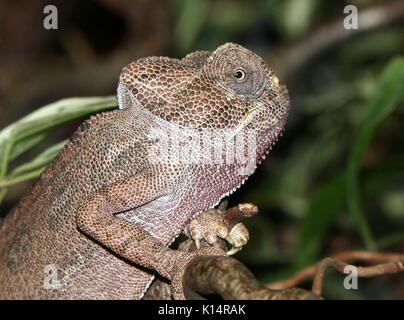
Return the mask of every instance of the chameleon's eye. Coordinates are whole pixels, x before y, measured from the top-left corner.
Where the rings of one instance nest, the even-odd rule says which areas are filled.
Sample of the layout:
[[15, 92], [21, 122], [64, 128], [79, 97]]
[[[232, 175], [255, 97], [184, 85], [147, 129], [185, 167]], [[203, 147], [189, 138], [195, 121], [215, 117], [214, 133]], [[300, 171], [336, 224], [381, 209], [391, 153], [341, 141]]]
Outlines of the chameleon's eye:
[[244, 80], [246, 76], [245, 72], [241, 69], [236, 69], [234, 73], [235, 79], [236, 77], [239, 81], [243, 81]]
[[265, 64], [263, 60], [250, 51], [236, 45], [230, 44], [219, 47], [212, 55], [214, 72], [220, 84], [233, 93], [240, 95], [252, 97], [257, 97], [261, 95], [266, 85], [268, 77], [268, 72]]

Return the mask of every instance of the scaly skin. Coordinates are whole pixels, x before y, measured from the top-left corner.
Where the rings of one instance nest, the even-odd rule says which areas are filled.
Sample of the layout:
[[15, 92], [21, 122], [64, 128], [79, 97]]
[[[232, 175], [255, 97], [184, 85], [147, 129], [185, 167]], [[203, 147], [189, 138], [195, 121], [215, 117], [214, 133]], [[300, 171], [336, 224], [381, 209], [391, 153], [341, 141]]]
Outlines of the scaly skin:
[[[181, 285], [182, 273], [187, 263], [197, 255], [224, 254], [213, 246], [190, 252], [172, 250], [168, 246], [196, 215], [213, 207], [225, 196], [241, 185], [268, 151], [283, 129], [288, 112], [289, 100], [286, 88], [280, 85], [270, 69], [258, 56], [239, 45], [228, 43], [211, 52], [195, 52], [181, 60], [162, 57], [151, 57], [138, 60], [124, 68], [119, 81], [118, 98], [120, 109], [98, 115], [83, 123], [68, 143], [43, 173], [33, 188], [7, 216], [0, 228], [0, 298], [13, 299], [140, 299], [156, 272], [172, 281], [175, 298], [184, 298]], [[233, 146], [234, 158], [229, 150], [228, 145]]]

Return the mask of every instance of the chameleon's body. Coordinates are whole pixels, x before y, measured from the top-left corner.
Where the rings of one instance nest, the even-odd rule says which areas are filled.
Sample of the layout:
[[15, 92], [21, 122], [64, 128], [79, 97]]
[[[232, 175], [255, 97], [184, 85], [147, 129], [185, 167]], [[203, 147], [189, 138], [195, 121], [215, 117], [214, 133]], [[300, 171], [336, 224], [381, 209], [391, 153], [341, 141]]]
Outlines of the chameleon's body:
[[[196, 214], [212, 207], [244, 181], [277, 138], [285, 123], [289, 101], [285, 87], [279, 85], [272, 72], [258, 56], [238, 45], [226, 44], [211, 52], [196, 52], [180, 60], [161, 57], [144, 58], [130, 64], [122, 71], [118, 91], [120, 109], [98, 115], [85, 122], [44, 172], [32, 190], [5, 219], [0, 228], [0, 298], [45, 298], [136, 299], [143, 295], [155, 272], [171, 280], [179, 275], [188, 261], [198, 254], [217, 254], [213, 247], [200, 252], [192, 253], [169, 249], [168, 246]], [[244, 148], [256, 143], [255, 155], [242, 165], [236, 161], [213, 162], [208, 151], [219, 147], [215, 141], [208, 148], [198, 149], [199, 139], [207, 133], [229, 142], [239, 138], [235, 152], [245, 154]], [[174, 291], [175, 297], [183, 297], [177, 286]], [[246, 164], [250, 167], [245, 172], [239, 171]], [[194, 160], [201, 155], [204, 159], [203, 163]], [[195, 152], [177, 152], [181, 148]], [[229, 153], [225, 151], [220, 154], [221, 159]], [[177, 144], [169, 137], [183, 142]], [[181, 144], [188, 141], [186, 148]]]

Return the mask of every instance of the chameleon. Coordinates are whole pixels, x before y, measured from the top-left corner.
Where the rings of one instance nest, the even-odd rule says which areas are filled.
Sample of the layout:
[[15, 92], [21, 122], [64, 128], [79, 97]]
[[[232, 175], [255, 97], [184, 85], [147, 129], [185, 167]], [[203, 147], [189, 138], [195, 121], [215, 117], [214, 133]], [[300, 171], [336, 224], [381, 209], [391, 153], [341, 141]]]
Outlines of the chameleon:
[[[141, 299], [157, 274], [171, 282], [174, 299], [185, 299], [181, 279], [187, 264], [198, 256], [227, 254], [214, 245], [191, 251], [170, 248], [171, 243], [183, 232], [199, 241], [203, 236], [198, 227], [190, 229], [191, 223], [242, 185], [265, 157], [284, 130], [290, 104], [288, 92], [265, 61], [253, 52], [236, 43], [227, 43], [212, 51], [196, 51], [180, 59], [154, 56], [138, 59], [123, 68], [119, 78], [117, 97], [119, 108], [93, 116], [83, 122], [29, 191], [5, 218], [0, 227], [0, 299]], [[227, 237], [219, 231], [217, 237]], [[211, 228], [208, 221], [205, 229]]]

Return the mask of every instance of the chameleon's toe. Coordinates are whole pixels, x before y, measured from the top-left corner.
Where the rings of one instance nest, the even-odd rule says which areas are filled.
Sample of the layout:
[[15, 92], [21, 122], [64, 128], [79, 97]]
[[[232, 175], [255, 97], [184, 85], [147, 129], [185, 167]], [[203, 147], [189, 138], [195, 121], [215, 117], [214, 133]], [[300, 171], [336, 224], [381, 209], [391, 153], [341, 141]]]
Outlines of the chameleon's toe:
[[201, 240], [205, 240], [209, 244], [213, 246], [217, 246], [219, 238], [225, 239], [229, 233], [227, 228], [223, 221], [221, 214], [215, 210], [209, 210], [200, 215], [192, 220], [185, 229], [184, 231], [187, 236], [193, 240], [198, 250], [201, 246]]
[[220, 247], [219, 239], [224, 239], [231, 245], [231, 249], [226, 254], [231, 255], [242, 249], [249, 239], [249, 234], [247, 229], [241, 222], [236, 224], [229, 232], [228, 226], [223, 219], [223, 211], [218, 209], [212, 209], [201, 214], [192, 220], [185, 229], [184, 232], [187, 236], [193, 240], [198, 250], [201, 246], [201, 241], [205, 241], [212, 246]]
[[225, 239], [228, 243], [232, 245], [232, 247], [227, 253], [227, 255], [232, 255], [241, 250], [244, 245], [248, 242], [249, 238], [249, 233], [247, 228], [240, 222], [234, 226], [228, 234]]

